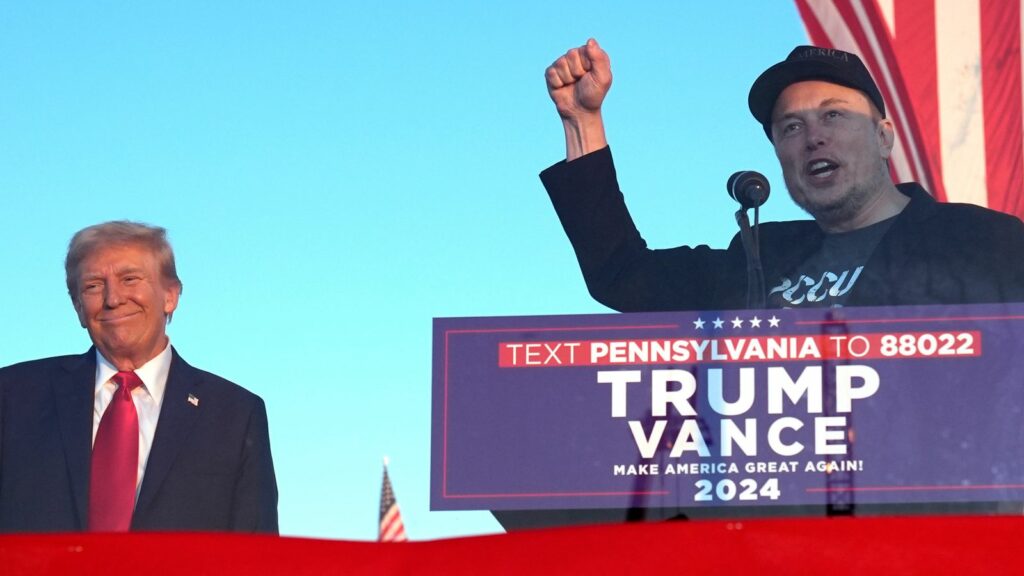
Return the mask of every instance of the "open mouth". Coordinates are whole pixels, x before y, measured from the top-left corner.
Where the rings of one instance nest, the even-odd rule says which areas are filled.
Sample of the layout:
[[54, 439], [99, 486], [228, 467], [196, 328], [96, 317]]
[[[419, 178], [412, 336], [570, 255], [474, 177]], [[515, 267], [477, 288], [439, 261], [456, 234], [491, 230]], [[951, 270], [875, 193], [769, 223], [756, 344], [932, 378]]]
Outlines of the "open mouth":
[[839, 167], [837, 163], [829, 160], [819, 159], [810, 162], [807, 167], [807, 172], [810, 176], [818, 178], [826, 178], [832, 175]]

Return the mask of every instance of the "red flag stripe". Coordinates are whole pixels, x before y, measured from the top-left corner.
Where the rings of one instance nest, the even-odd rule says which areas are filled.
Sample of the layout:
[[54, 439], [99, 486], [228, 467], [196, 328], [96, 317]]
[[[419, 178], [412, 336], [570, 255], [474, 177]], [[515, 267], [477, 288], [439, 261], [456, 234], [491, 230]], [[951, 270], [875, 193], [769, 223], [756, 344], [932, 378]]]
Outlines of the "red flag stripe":
[[870, 9], [864, 8], [865, 17], [869, 20], [882, 52], [882, 64], [898, 107], [896, 120], [903, 123], [903, 142], [912, 154], [913, 178], [934, 193], [938, 172], [929, 165], [921, 131], [907, 87], [903, 77], [902, 68], [893, 43], [891, 30], [875, 0], [869, 0]]
[[934, 4], [927, 1], [907, 2], [897, 1], [894, 6], [893, 47], [899, 56], [900, 68], [917, 123], [921, 139], [921, 146], [933, 176], [931, 183], [933, 196], [945, 202], [947, 198], [943, 177], [939, 114], [935, 9]]
[[1020, 27], [1021, 23], [1020, 3], [1016, 1], [981, 2], [981, 68], [988, 205], [994, 209], [1019, 213], [1021, 207], [1020, 194], [1022, 151], [1022, 116]]

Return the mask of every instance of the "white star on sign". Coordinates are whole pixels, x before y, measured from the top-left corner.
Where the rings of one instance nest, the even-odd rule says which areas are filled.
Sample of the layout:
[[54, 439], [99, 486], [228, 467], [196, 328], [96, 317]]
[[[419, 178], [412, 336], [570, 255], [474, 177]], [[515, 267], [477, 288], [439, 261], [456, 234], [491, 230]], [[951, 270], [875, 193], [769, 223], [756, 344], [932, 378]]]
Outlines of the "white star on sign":
[[743, 321], [737, 316], [731, 321], [733, 328], [738, 328], [742, 327]]
[[695, 329], [703, 329], [704, 327], [705, 322], [700, 318], [699, 318], [693, 322]]
[[713, 325], [715, 329], [720, 329], [723, 327], [724, 321], [719, 318], [717, 318], [713, 321]]
[[751, 327], [755, 328], [759, 328], [761, 323], [761, 319], [756, 316], [749, 320]]
[[780, 320], [774, 315], [769, 320], [769, 326], [772, 327], [779, 327]]

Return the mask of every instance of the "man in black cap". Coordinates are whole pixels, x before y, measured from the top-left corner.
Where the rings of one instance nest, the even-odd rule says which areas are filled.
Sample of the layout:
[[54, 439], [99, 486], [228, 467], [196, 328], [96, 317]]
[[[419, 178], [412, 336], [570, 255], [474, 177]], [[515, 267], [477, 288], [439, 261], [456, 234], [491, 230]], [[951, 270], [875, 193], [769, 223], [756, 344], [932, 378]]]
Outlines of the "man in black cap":
[[[755, 80], [749, 95], [749, 108], [775, 148], [791, 198], [812, 216], [813, 220], [760, 225], [761, 255], [770, 307], [829, 307], [854, 305], [941, 304], [1024, 301], [1024, 267], [1007, 263], [1006, 257], [1024, 252], [1024, 225], [1016, 218], [972, 205], [936, 203], [918, 183], [893, 184], [887, 164], [894, 144], [893, 123], [886, 118], [883, 97], [858, 56], [838, 50], [801, 45]], [[620, 194], [603, 126], [601, 105], [613, 81], [607, 55], [594, 40], [570, 50], [546, 69], [547, 88], [562, 120], [566, 138], [567, 158], [540, 174], [576, 253], [591, 295], [604, 304], [619, 311], [642, 311], [743, 308], [746, 304], [746, 259], [739, 237], [724, 251], [701, 246], [651, 251], [637, 231]]]

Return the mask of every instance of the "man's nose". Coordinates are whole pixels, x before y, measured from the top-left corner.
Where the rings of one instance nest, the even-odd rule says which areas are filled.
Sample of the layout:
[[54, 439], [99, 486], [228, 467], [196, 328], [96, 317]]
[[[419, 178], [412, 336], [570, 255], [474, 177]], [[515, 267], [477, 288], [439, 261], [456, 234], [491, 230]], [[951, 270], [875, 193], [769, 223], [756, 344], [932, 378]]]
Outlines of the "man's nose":
[[121, 304], [124, 300], [121, 286], [115, 282], [109, 282], [105, 285], [104, 300], [104, 305], [109, 308], [115, 308]]
[[808, 150], [814, 150], [828, 143], [829, 135], [829, 129], [817, 123], [809, 123], [806, 127], [804, 135], [805, 135], [805, 145]]

